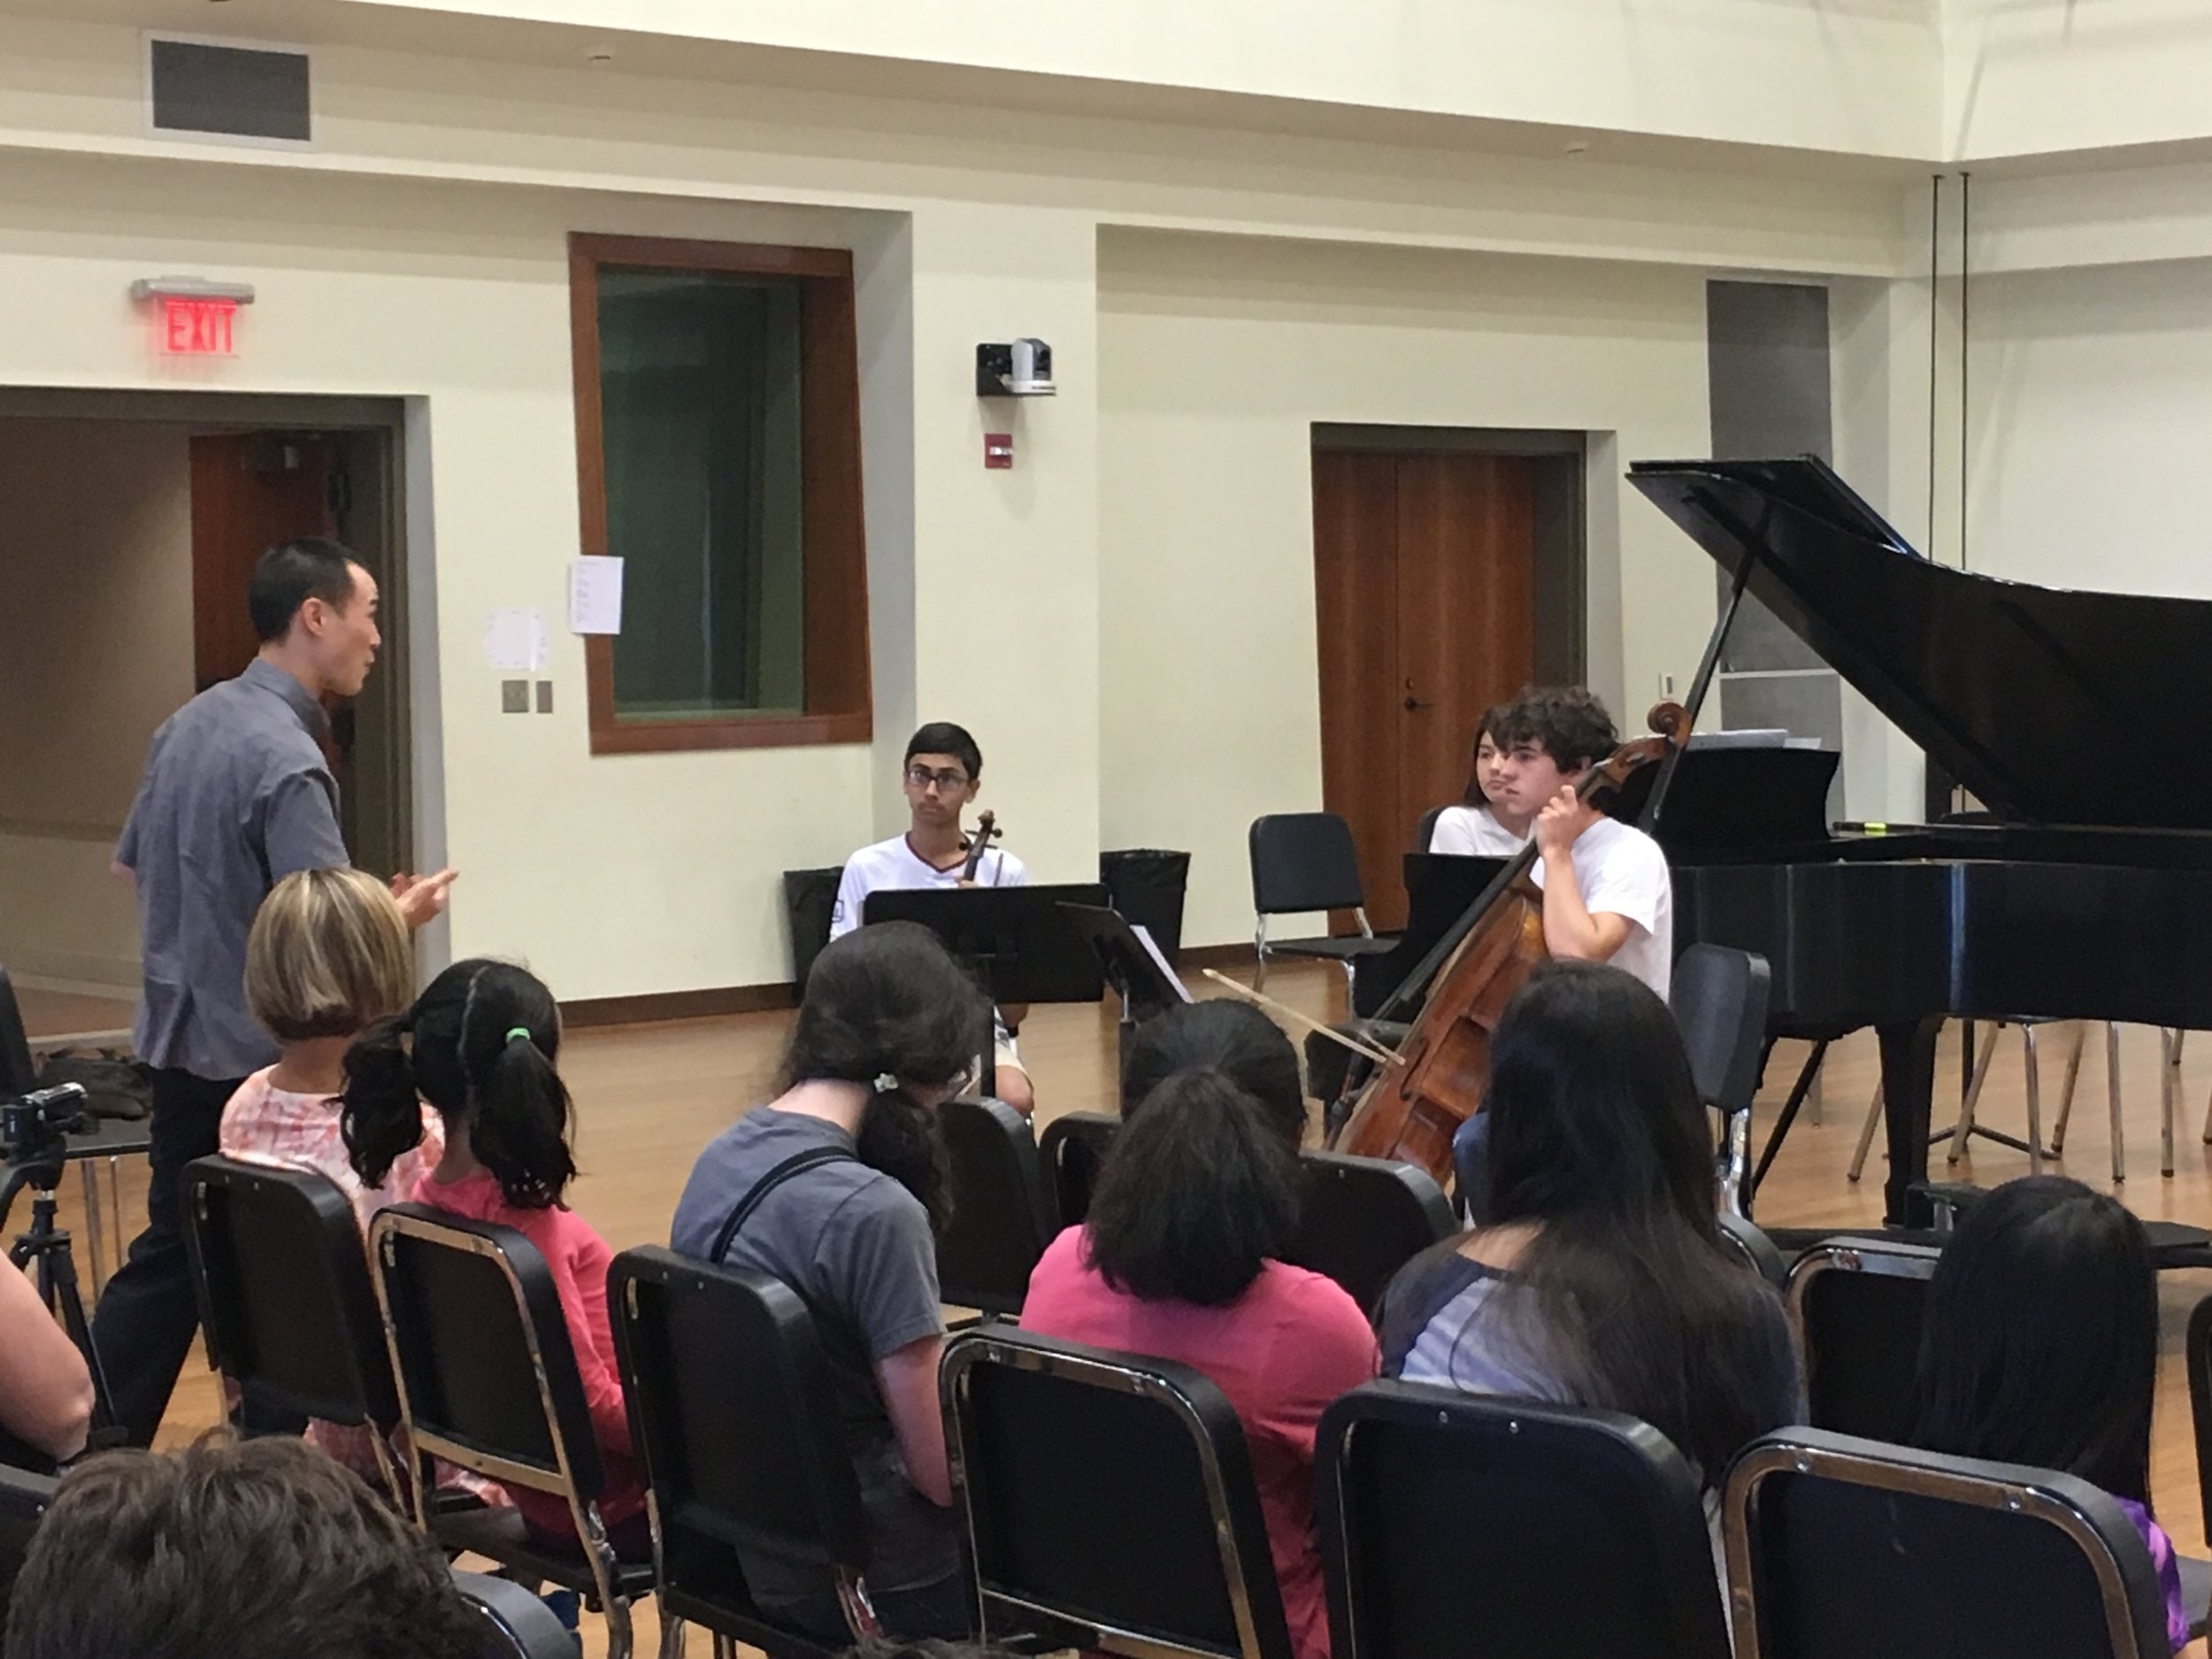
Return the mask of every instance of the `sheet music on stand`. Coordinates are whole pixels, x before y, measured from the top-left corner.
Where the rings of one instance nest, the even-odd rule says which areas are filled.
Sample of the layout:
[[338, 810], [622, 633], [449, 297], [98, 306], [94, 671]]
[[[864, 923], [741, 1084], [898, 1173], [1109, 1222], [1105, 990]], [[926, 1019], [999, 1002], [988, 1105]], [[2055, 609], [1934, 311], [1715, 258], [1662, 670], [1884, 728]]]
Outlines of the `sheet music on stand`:
[[1106, 979], [1122, 998], [1124, 1026], [1141, 1022], [1177, 1004], [1194, 1000], [1146, 929], [1132, 923], [1109, 906], [1063, 902], [1057, 906], [1076, 933], [1087, 943]]

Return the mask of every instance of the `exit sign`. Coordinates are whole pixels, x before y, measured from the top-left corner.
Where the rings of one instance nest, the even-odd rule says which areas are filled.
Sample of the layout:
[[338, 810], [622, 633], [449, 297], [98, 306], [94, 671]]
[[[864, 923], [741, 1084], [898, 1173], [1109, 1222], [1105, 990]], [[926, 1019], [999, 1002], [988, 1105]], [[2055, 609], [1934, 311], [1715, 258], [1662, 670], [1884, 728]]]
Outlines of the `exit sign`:
[[234, 356], [234, 326], [239, 302], [227, 297], [190, 297], [170, 295], [161, 296], [156, 336], [159, 350], [166, 356]]

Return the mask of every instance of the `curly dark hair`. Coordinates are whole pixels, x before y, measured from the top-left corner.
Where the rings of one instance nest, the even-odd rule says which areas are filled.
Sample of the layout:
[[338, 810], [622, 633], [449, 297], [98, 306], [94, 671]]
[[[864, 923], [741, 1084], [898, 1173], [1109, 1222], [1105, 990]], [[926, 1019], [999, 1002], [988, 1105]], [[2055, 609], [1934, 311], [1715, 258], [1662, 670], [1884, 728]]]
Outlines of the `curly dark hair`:
[[1531, 687], [1485, 716], [1485, 726], [1496, 743], [1510, 748], [1525, 742], [1536, 742], [1563, 772], [1578, 772], [1610, 755], [1619, 742], [1617, 726], [1601, 701], [1586, 688], [1577, 687]]
[[236, 1442], [220, 1430], [177, 1454], [126, 1451], [98, 1455], [71, 1470], [35, 1532], [9, 1605], [4, 1650], [15, 1659], [109, 1659], [127, 1654], [155, 1659], [473, 1659], [486, 1651], [488, 1625], [459, 1594], [439, 1552], [346, 1468], [301, 1441], [275, 1436]]
[[1218, 1071], [1258, 1101], [1294, 1149], [1302, 1139], [1306, 1121], [1306, 1107], [1296, 1049], [1271, 1019], [1251, 1003], [1225, 997], [1173, 1007], [1138, 1026], [1127, 1042], [1123, 1065], [1121, 1108], [1125, 1118], [1131, 1117], [1160, 1084], [1177, 1072], [1195, 1070]]

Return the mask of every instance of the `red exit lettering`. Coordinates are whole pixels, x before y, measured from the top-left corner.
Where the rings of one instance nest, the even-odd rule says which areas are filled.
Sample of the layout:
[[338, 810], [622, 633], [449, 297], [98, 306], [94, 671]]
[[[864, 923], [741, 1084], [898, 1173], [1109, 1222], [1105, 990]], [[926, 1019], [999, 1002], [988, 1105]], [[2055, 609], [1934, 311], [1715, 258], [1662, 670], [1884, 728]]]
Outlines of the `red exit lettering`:
[[168, 355], [234, 355], [233, 323], [238, 303], [232, 299], [164, 296], [160, 349]]

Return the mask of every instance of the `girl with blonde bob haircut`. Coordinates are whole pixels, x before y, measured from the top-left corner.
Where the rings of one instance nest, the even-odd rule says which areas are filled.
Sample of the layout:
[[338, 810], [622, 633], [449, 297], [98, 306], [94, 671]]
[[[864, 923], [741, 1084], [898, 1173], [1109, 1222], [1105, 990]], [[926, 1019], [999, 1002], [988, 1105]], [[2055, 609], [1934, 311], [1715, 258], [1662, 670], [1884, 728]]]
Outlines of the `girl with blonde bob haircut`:
[[226, 1106], [218, 1144], [225, 1156], [311, 1169], [327, 1177], [346, 1194], [364, 1227], [377, 1210], [407, 1194], [416, 1176], [434, 1167], [442, 1147], [434, 1114], [425, 1114], [429, 1147], [374, 1187], [361, 1181], [349, 1163], [340, 1131], [340, 1094], [344, 1086], [343, 1055], [358, 1033], [406, 1007], [413, 992], [410, 934], [392, 894], [375, 879], [357, 870], [336, 868], [297, 872], [280, 879], [264, 901], [250, 933], [243, 983], [250, 1011], [280, 1044], [279, 1062], [246, 1079]]
[[[377, 1184], [365, 1183], [352, 1169], [340, 1128], [344, 1054], [357, 1033], [405, 1009], [413, 994], [411, 933], [391, 892], [373, 876], [348, 867], [296, 872], [280, 880], [263, 901], [249, 934], [243, 981], [249, 1010], [280, 1044], [280, 1059], [246, 1079], [226, 1105], [219, 1135], [219, 1153], [234, 1159], [308, 1170], [326, 1177], [346, 1195], [363, 1230], [378, 1210], [410, 1196], [414, 1183], [435, 1167], [442, 1152], [442, 1131], [434, 1113], [423, 1110], [424, 1144], [403, 1156]], [[379, 1471], [371, 1430], [311, 1421], [309, 1440], [373, 1480]], [[441, 1485], [451, 1482], [452, 1472], [440, 1470]]]

